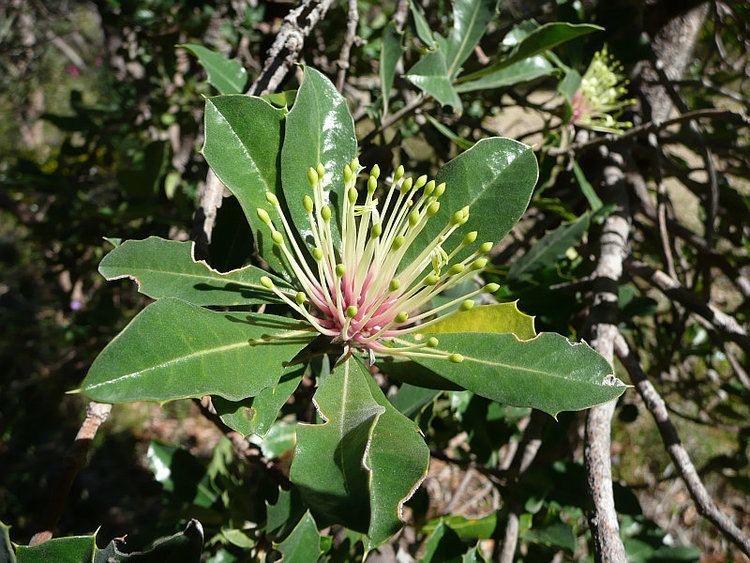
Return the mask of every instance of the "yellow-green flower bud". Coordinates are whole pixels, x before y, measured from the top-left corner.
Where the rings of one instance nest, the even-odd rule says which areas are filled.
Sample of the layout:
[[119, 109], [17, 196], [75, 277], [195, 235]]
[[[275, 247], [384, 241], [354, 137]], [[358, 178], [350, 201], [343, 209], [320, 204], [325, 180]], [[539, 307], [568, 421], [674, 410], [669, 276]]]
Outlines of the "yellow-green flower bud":
[[439, 276], [433, 272], [426, 276], [424, 280], [425, 285], [429, 286], [433, 286], [437, 284], [439, 280]]
[[376, 164], [372, 167], [370, 175], [376, 179], [378, 179], [380, 175], [381, 171], [379, 166], [380, 165]]
[[283, 245], [284, 243], [283, 235], [278, 231], [273, 231], [272, 234], [272, 239], [275, 244], [279, 245]]
[[326, 223], [330, 221], [332, 214], [331, 210], [329, 206], [325, 205], [321, 210], [321, 216]]
[[445, 182], [442, 182], [436, 187], [433, 195], [437, 198], [441, 197], [445, 191], [446, 187], [446, 186]]
[[466, 300], [461, 303], [460, 308], [461, 311], [467, 311], [473, 308], [474, 304], [475, 304], [474, 301], [470, 300]]
[[317, 261], [319, 262], [323, 257], [323, 252], [321, 248], [317, 247], [315, 247], [312, 251], [313, 258]]
[[340, 263], [336, 265], [335, 270], [336, 276], [340, 278], [344, 275], [346, 270], [344, 265]]
[[394, 240], [392, 246], [393, 250], [397, 250], [401, 248], [403, 245], [405, 241], [405, 237], [403, 235], [399, 235], [394, 238]]
[[313, 199], [308, 195], [303, 196], [303, 206], [305, 210], [307, 213], [311, 213], [313, 209], [314, 205]]
[[348, 318], [352, 318], [356, 316], [358, 312], [358, 308], [352, 305], [347, 307], [345, 312], [347, 317]]
[[256, 212], [260, 220], [264, 223], [269, 226], [271, 226], [271, 219], [269, 215], [264, 209], [258, 208], [257, 207]]
[[460, 210], [455, 212], [452, 216], [450, 221], [450, 225], [453, 226], [460, 225], [464, 219], [463, 212]]
[[410, 226], [415, 226], [419, 221], [420, 214], [419, 214], [418, 210], [414, 209], [409, 213], [408, 220]]
[[413, 185], [413, 178], [411, 177], [407, 177], [403, 182], [400, 189], [401, 193], [404, 194], [411, 190], [411, 189]]
[[403, 165], [400, 165], [396, 170], [394, 174], [394, 182], [395, 182], [399, 180], [403, 177], [405, 171]]
[[302, 305], [307, 299], [307, 297], [305, 293], [300, 291], [296, 293], [295, 297], [295, 301], [298, 305]]
[[344, 165], [344, 170], [343, 175], [344, 173], [344, 179], [345, 183], [349, 183], [352, 178], [352, 171], [348, 163]]
[[424, 186], [427, 182], [427, 176], [425, 175], [421, 175], [423, 176], [418, 177], [413, 187], [416, 190]]
[[493, 247], [494, 246], [492, 242], [485, 242], [480, 245], [478, 251], [480, 253], [485, 253], [490, 252], [490, 251]]
[[325, 175], [325, 169], [322, 164], [323, 163], [318, 163], [316, 169], [317, 174], [321, 182]]
[[314, 187], [318, 184], [319, 180], [319, 176], [314, 168], [310, 167], [308, 170], [307, 174], [308, 180], [311, 186]]
[[465, 266], [460, 263], [452, 265], [448, 271], [449, 275], [457, 275], [461, 273], [465, 270]]
[[408, 313], [409, 312], [403, 311], [399, 313], [395, 317], [394, 321], [397, 323], [404, 323], [408, 318], [409, 317]]
[[270, 278], [266, 276], [261, 276], [260, 281], [261, 285], [267, 289], [272, 289], [274, 285], [271, 279], [272, 278]]
[[448, 360], [453, 363], [461, 363], [464, 361], [464, 357], [460, 354], [455, 353], [448, 356]]
[[434, 192], [436, 184], [435, 185], [435, 180], [430, 180], [425, 186], [424, 191], [425, 192], [423, 192], [425, 196], [429, 196]]
[[382, 228], [381, 224], [377, 223], [371, 227], [370, 233], [370, 237], [373, 238], [379, 238], [382, 233]]
[[439, 210], [440, 208], [440, 202], [434, 201], [428, 205], [427, 208], [427, 216], [430, 217], [434, 216]]
[[431, 348], [435, 348], [439, 345], [439, 340], [435, 337], [430, 337], [426, 343], [427, 347]]
[[268, 203], [269, 203], [275, 206], [279, 206], [279, 201], [275, 194], [271, 192], [266, 192], [265, 197]]
[[484, 291], [488, 293], [494, 293], [498, 291], [500, 287], [499, 284], [495, 283], [488, 283], [490, 284], [486, 284], [483, 288], [483, 292]]
[[357, 173], [360, 167], [360, 163], [357, 157], [356, 157], [351, 161], [350, 165], [353, 173]]
[[389, 290], [392, 292], [397, 291], [400, 287], [400, 281], [396, 278], [395, 278], [390, 282], [389, 286]]
[[471, 264], [471, 268], [474, 270], [480, 270], [484, 268], [485, 268], [488, 262], [487, 258], [478, 258]]
[[462, 246], [467, 246], [475, 242], [476, 238], [477, 240], [478, 232], [476, 231], [472, 231], [468, 233], [467, 233], [462, 241]]
[[375, 176], [370, 176], [368, 179], [367, 187], [368, 191], [370, 194], [374, 193], [377, 187], [377, 180]]
[[356, 204], [357, 196], [358, 196], [357, 191], [355, 188], [350, 188], [348, 192], [348, 195], [349, 203], [353, 205], [355, 202]]

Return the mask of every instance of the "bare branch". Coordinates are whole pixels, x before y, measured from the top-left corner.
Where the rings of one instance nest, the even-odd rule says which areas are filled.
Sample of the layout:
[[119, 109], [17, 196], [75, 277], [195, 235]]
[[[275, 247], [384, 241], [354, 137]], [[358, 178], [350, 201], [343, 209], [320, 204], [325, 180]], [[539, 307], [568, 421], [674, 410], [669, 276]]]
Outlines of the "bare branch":
[[651, 284], [671, 299], [675, 300], [700, 317], [714, 330], [743, 347], [746, 351], [750, 351], [750, 338], [745, 330], [734, 317], [723, 312], [710, 303], [705, 303], [695, 294], [682, 286], [675, 280], [665, 273], [655, 269], [635, 259], [630, 259], [625, 263], [628, 271]]
[[30, 545], [37, 545], [45, 542], [53, 537], [54, 530], [63, 512], [67, 498], [77, 475], [87, 462], [87, 454], [99, 428], [107, 419], [113, 405], [94, 402], [92, 400], [87, 407], [86, 416], [79, 429], [72, 445], [62, 462], [63, 467], [50, 492], [49, 502], [43, 517], [42, 531], [36, 533], [30, 540]]
[[720, 511], [709, 494], [679, 437], [675, 427], [670, 420], [665, 402], [643, 371], [636, 353], [631, 350], [623, 337], [619, 333], [615, 339], [615, 352], [628, 373], [638, 392], [655, 421], [665, 446], [678, 472], [685, 483], [698, 511], [722, 533], [742, 550], [745, 555], [750, 556], [750, 539], [734, 523], [730, 518]]
[[[606, 218], [600, 240], [600, 249], [598, 262], [594, 272], [594, 299], [590, 318], [591, 324], [592, 346], [609, 361], [613, 361], [613, 341], [617, 333], [618, 285], [627, 251], [627, 243], [630, 231], [630, 213], [624, 169], [626, 160], [620, 153], [610, 153], [604, 169], [603, 194], [607, 200], [617, 205], [617, 211]], [[597, 561], [626, 562], [625, 550], [619, 532], [619, 524], [614, 504], [611, 465], [611, 421], [616, 405], [616, 400], [590, 409], [586, 416], [584, 457], [587, 474], [587, 484], [593, 505], [588, 515]]]
[[357, 0], [348, 0], [348, 13], [346, 33], [341, 49], [339, 58], [337, 62], [339, 69], [337, 75], [337, 79], [336, 86], [338, 91], [342, 92], [344, 87], [347, 69], [351, 66], [349, 61], [351, 48], [355, 41], [359, 17]]

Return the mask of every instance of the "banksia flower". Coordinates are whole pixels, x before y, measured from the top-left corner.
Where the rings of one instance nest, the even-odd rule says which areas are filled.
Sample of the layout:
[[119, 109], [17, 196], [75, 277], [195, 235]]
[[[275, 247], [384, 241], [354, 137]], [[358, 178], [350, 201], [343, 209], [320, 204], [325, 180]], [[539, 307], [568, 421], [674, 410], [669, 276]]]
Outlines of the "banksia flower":
[[618, 117], [626, 107], [633, 104], [635, 100], [625, 98], [627, 81], [622, 73], [623, 67], [605, 48], [600, 51], [596, 52], [571, 101], [572, 109], [571, 123], [579, 126], [598, 131], [614, 133], [620, 133], [633, 126], [630, 121], [618, 121]]
[[321, 164], [307, 170], [311, 191], [300, 203], [307, 214], [313, 247], [299, 243], [278, 199], [269, 192], [266, 198], [271, 210], [257, 208], [258, 217], [269, 227], [272, 240], [280, 248], [289, 275], [300, 290], [293, 296], [276, 287], [269, 276], [261, 280], [262, 286], [273, 292], [319, 332], [347, 348], [369, 353], [372, 362], [374, 355], [440, 357], [459, 363], [464, 357], [436, 350], [438, 343], [435, 337], [422, 341], [404, 340], [405, 336], [425, 329], [454, 307], [466, 310], [473, 306], [472, 298], [483, 292], [496, 293], [499, 285], [491, 283], [437, 306], [430, 306], [434, 297], [481, 272], [487, 264], [486, 255], [493, 243], [477, 244], [477, 231], [472, 231], [460, 238], [451, 235], [469, 220], [469, 205], [455, 212], [434, 239], [418, 251], [417, 258], [410, 262], [404, 260], [418, 236], [440, 209], [440, 198], [450, 187], [423, 176], [406, 178], [401, 165], [385, 183], [382, 206], [376, 198], [380, 177], [379, 166], [373, 166], [367, 178], [364, 199], [355, 186], [363, 169], [356, 159], [343, 167], [344, 188], [343, 209], [340, 233], [334, 233], [332, 214], [323, 190], [323, 181], [326, 171]]

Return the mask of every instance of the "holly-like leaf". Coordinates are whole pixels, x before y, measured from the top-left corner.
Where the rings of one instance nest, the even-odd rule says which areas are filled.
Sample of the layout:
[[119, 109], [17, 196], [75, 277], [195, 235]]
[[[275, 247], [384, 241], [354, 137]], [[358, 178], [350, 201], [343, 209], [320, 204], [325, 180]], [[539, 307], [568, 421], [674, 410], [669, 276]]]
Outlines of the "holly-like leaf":
[[93, 400], [111, 403], [142, 400], [163, 402], [175, 399], [217, 395], [236, 402], [256, 394], [278, 382], [285, 362], [289, 362], [314, 336], [304, 325], [286, 318], [269, 315], [213, 312], [177, 299], [168, 298], [158, 301], [145, 308], [96, 358], [81, 386], [81, 391]]
[[272, 387], [264, 389], [256, 396], [237, 402], [229, 401], [220, 397], [215, 397], [213, 401], [214, 406], [222, 421], [229, 427], [245, 436], [254, 435], [263, 437], [268, 432], [278, 416], [281, 409], [298, 386], [303, 376], [305, 366], [293, 366], [285, 369], [278, 383]]
[[420, 6], [413, 0], [409, 0], [409, 4], [413, 22], [414, 30], [417, 36], [429, 49], [433, 49], [436, 45], [433, 33]]
[[478, 231], [479, 241], [499, 242], [517, 222], [528, 206], [538, 175], [538, 168], [535, 156], [529, 146], [507, 138], [495, 137], [481, 140], [471, 148], [448, 163], [438, 172], [437, 183], [446, 182], [446, 190], [440, 201], [441, 205], [437, 214], [431, 218], [405, 254], [402, 264], [410, 264], [427, 245], [439, 235], [454, 213], [465, 206], [470, 206], [469, 221], [448, 240], [458, 244], [462, 232]]
[[573, 222], [563, 224], [546, 234], [530, 248], [528, 252], [520, 258], [514, 261], [508, 273], [509, 279], [521, 279], [539, 269], [554, 266], [565, 254], [568, 249], [579, 242], [588, 228], [590, 221], [590, 215], [585, 213]]
[[372, 427], [377, 419], [386, 409], [372, 397], [365, 374], [356, 368], [352, 359], [334, 369], [325, 379], [315, 393], [314, 400], [324, 422], [320, 424], [298, 424], [296, 450], [290, 473], [290, 479], [297, 487], [319, 523], [323, 526], [340, 523], [351, 529], [366, 533], [369, 525], [369, 501], [368, 473], [363, 463]]
[[425, 329], [434, 334], [466, 332], [502, 333], [513, 333], [521, 340], [529, 340], [536, 336], [533, 317], [521, 312], [518, 308], [517, 301], [475, 307], [467, 311], [457, 311], [443, 317], [437, 322]]
[[283, 554], [283, 561], [286, 563], [316, 563], [321, 553], [320, 537], [315, 520], [309, 511], [304, 514], [302, 518], [285, 540], [274, 547]]
[[47, 563], [51, 562], [62, 563], [81, 563], [93, 560], [96, 547], [94, 534], [87, 536], [74, 536], [51, 539], [43, 543], [32, 546], [25, 546], [19, 545], [16, 550], [16, 562], [21, 563]]
[[218, 178], [237, 198], [252, 229], [259, 252], [270, 265], [279, 272], [284, 270], [278, 251], [274, 246], [267, 227], [257, 216], [257, 208], [266, 206], [265, 192], [271, 192], [280, 196], [280, 156], [286, 110], [277, 108], [262, 98], [240, 95], [210, 97], [206, 99], [205, 118], [205, 138], [202, 154]]
[[390, 97], [396, 72], [397, 64], [403, 52], [402, 41], [402, 34], [397, 31], [396, 26], [394, 22], [390, 22], [384, 29], [383, 33], [379, 72], [383, 102], [384, 113], [387, 113], [388, 107], [388, 101]]
[[202, 526], [198, 520], [192, 518], [183, 530], [171, 536], [157, 539], [149, 547], [142, 551], [125, 552], [126, 546], [125, 541], [118, 539], [113, 540], [106, 548], [97, 552], [94, 558], [94, 563], [180, 563], [200, 560], [200, 556], [203, 548], [204, 534]]
[[484, 397], [506, 405], [535, 408], [556, 417], [559, 412], [580, 410], [615, 399], [623, 393], [625, 387], [614, 375], [609, 363], [585, 343], [572, 343], [563, 336], [553, 333], [541, 333], [532, 340], [520, 341], [512, 334], [472, 333], [437, 334], [440, 342], [438, 348], [447, 352], [461, 354], [464, 361], [456, 363], [443, 359], [417, 357], [413, 360], [453, 383]]
[[208, 82], [213, 86], [222, 94], [238, 94], [243, 93], [247, 80], [247, 72], [239, 61], [227, 58], [221, 54], [196, 44], [184, 44], [179, 46], [194, 54], [207, 73]]
[[400, 515], [403, 502], [408, 499], [426, 474], [429, 460], [429, 451], [415, 423], [402, 415], [387, 400], [363, 364], [355, 358], [350, 358], [328, 375], [315, 394], [316, 404], [325, 422], [317, 425], [298, 424], [298, 441], [290, 476], [318, 521], [325, 525], [339, 523], [368, 535], [367, 547], [373, 548], [383, 543], [401, 527]]
[[266, 531], [273, 539], [280, 539], [286, 537], [301, 518], [305, 510], [301, 499], [298, 490], [294, 487], [289, 490], [280, 489], [276, 503], [272, 504], [266, 503]]
[[352, 370], [359, 370], [362, 378], [368, 383], [373, 397], [385, 410], [372, 426], [364, 463], [370, 472], [370, 521], [367, 535], [369, 547], [374, 548], [388, 540], [402, 525], [402, 507], [404, 502], [408, 500], [427, 474], [430, 456], [428, 448], [417, 425], [398, 411], [386, 398], [377, 384], [360, 361], [352, 359]]
[[453, 0], [453, 26], [450, 34], [445, 43], [446, 49], [445, 53], [448, 75], [453, 79], [461, 69], [461, 65], [471, 54], [483, 35], [488, 24], [495, 15], [498, 0]]
[[540, 77], [548, 75], [554, 72], [554, 68], [544, 56], [538, 55], [519, 61], [509, 66], [499, 69], [476, 80], [459, 83], [456, 87], [456, 91], [460, 93], [506, 87], [536, 79]]
[[496, 62], [478, 71], [462, 77], [464, 81], [471, 81], [492, 74], [498, 70], [509, 66], [515, 63], [554, 48], [566, 42], [597, 31], [603, 31], [602, 27], [591, 24], [573, 24], [565, 22], [550, 22], [524, 34], [524, 36], [507, 55]]
[[462, 563], [464, 553], [465, 549], [464, 545], [458, 536], [451, 528], [441, 521], [427, 539], [421, 561], [424, 563]]
[[293, 296], [295, 292], [287, 283], [254, 266], [247, 266], [225, 273], [214, 270], [204, 261], [194, 259], [194, 243], [168, 240], [153, 236], [143, 240], [129, 240], [114, 248], [100, 263], [99, 272], [109, 281], [125, 278], [133, 279], [137, 283], [139, 292], [155, 299], [174, 297], [199, 305], [230, 306], [280, 302], [277, 296], [263, 287], [259, 281], [262, 276], [270, 276], [280, 290]]
[[305, 67], [304, 76], [293, 107], [286, 120], [284, 141], [281, 156], [282, 185], [292, 220], [303, 240], [313, 240], [307, 214], [302, 204], [304, 195], [313, 195], [306, 172], [320, 162], [326, 170], [322, 184], [325, 197], [333, 212], [331, 227], [335, 242], [338, 246], [340, 235], [340, 219], [344, 185], [343, 175], [344, 165], [356, 158], [357, 146], [353, 120], [345, 100], [330, 81], [322, 74], [313, 68]]
[[450, 106], [458, 113], [461, 109], [461, 101], [453, 86], [449, 75], [445, 55], [441, 49], [437, 49], [426, 54], [406, 73], [406, 78], [425, 93], [436, 99], [441, 105]]

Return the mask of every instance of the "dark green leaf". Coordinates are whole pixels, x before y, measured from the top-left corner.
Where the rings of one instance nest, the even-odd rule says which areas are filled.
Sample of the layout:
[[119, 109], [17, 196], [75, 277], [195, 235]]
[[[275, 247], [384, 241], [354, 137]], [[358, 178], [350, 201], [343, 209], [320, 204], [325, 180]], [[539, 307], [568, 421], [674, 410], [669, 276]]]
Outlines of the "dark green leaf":
[[498, 0], [453, 0], [453, 26], [450, 34], [445, 43], [446, 48], [445, 53], [448, 74], [452, 79], [459, 73], [462, 64], [471, 54], [474, 48], [480, 40], [488, 24], [495, 15]]
[[203, 528], [198, 520], [193, 519], [188, 522], [185, 530], [168, 537], [158, 539], [146, 550], [127, 553], [122, 551], [126, 548], [124, 540], [114, 539], [105, 549], [97, 552], [93, 563], [191, 563], [200, 561], [204, 538]]
[[391, 95], [395, 75], [398, 61], [403, 53], [402, 40], [402, 34], [397, 31], [396, 26], [394, 22], [390, 22], [384, 29], [383, 33], [379, 72], [383, 102], [384, 113], [387, 113], [388, 107], [388, 101]]
[[321, 553], [320, 537], [315, 520], [308, 510], [286, 539], [279, 544], [275, 546], [283, 555], [283, 561], [286, 563], [316, 563]]
[[440, 522], [425, 542], [425, 547], [421, 562], [424, 563], [462, 563], [465, 547], [456, 533], [448, 526], [444, 522]]
[[304, 513], [304, 509], [298, 490], [294, 487], [289, 490], [280, 489], [277, 501], [274, 505], [267, 504], [266, 508], [267, 512], [266, 531], [275, 539], [280, 539], [286, 537], [294, 526], [300, 519]]
[[260, 391], [277, 383], [282, 373], [284, 363], [290, 361], [314, 336], [301, 323], [270, 315], [213, 312], [170, 297], [147, 306], [96, 358], [80, 389], [92, 399], [100, 402], [149, 401], [164, 401], [208, 395], [217, 395], [236, 401], [257, 395]]
[[95, 536], [77, 536], [54, 538], [40, 544], [32, 546], [18, 546], [16, 550], [16, 559], [18, 563], [85, 563], [93, 560], [95, 548]]
[[625, 386], [612, 375], [612, 369], [608, 362], [585, 343], [574, 344], [559, 334], [542, 333], [532, 340], [520, 341], [512, 334], [470, 333], [438, 334], [440, 343], [438, 348], [447, 352], [462, 354], [464, 359], [462, 363], [453, 363], [445, 359], [415, 358], [416, 362], [427, 367], [438, 375], [479, 395], [506, 405], [535, 408], [555, 416], [563, 410], [580, 410], [615, 399], [623, 393]]
[[431, 96], [442, 105], [450, 106], [458, 113], [461, 109], [461, 101], [452, 84], [448, 71], [445, 56], [442, 50], [438, 49], [425, 54], [407, 73], [405, 77], [426, 94]]
[[418, 387], [407, 383], [403, 383], [396, 394], [390, 398], [391, 404], [400, 412], [406, 416], [412, 418], [421, 411], [424, 406], [432, 401], [441, 392], [440, 390]]
[[406, 252], [403, 264], [411, 264], [428, 244], [436, 238], [455, 212], [467, 205], [471, 206], [469, 220], [450, 240], [457, 244], [464, 232], [477, 230], [480, 241], [499, 242], [517, 222], [528, 206], [538, 175], [536, 159], [531, 148], [526, 145], [507, 138], [494, 137], [480, 140], [474, 146], [445, 165], [437, 174], [437, 182], [446, 182], [446, 190], [440, 201], [441, 205], [437, 214], [428, 221], [425, 227]]
[[218, 178], [238, 200], [254, 233], [256, 244], [264, 259], [278, 271], [282, 270], [282, 263], [273, 244], [267, 227], [257, 216], [257, 208], [266, 206], [265, 192], [271, 192], [280, 197], [280, 156], [285, 110], [276, 108], [262, 98], [240, 95], [211, 97], [206, 100], [205, 117], [205, 140], [202, 153]]
[[335, 245], [339, 243], [340, 233], [340, 216], [343, 203], [344, 182], [343, 177], [344, 165], [356, 158], [357, 146], [353, 120], [345, 100], [324, 75], [310, 67], [305, 67], [304, 76], [293, 107], [287, 116], [281, 163], [283, 189], [292, 219], [303, 239], [307, 240], [310, 229], [308, 217], [302, 205], [303, 196], [312, 193], [307, 174], [308, 169], [321, 163], [326, 170], [322, 186], [334, 214], [331, 225]]
[[462, 82], [456, 86], [456, 91], [460, 93], [481, 90], [485, 90], [510, 86], [520, 83], [530, 81], [550, 74], [554, 71], [554, 67], [550, 64], [544, 56], [539, 55], [523, 60], [519, 61], [509, 66], [499, 69], [476, 80], [468, 82]]
[[194, 54], [207, 72], [208, 82], [218, 90], [222, 94], [238, 94], [243, 93], [247, 80], [247, 72], [238, 60], [229, 60], [221, 54], [196, 44], [184, 44], [179, 46], [184, 48]]
[[571, 525], [558, 521], [546, 526], [539, 528], [533, 528], [527, 531], [523, 534], [523, 538], [528, 542], [565, 550], [571, 553], [575, 550], [576, 540], [575, 534]]
[[585, 213], [575, 221], [561, 225], [555, 229], [545, 234], [541, 239], [531, 246], [528, 252], [519, 259], [514, 261], [508, 273], [509, 279], [521, 279], [539, 269], [554, 266], [565, 254], [568, 249], [578, 244], [588, 228], [590, 221], [590, 215]]
[[216, 499], [216, 493], [210, 489], [205, 467], [198, 459], [182, 448], [152, 440], [147, 451], [147, 460], [155, 480], [161, 484], [164, 491], [172, 494], [179, 503], [187, 503], [203, 507], [210, 507]]
[[143, 240], [127, 240], [104, 257], [98, 271], [109, 281], [125, 278], [133, 279], [137, 283], [139, 292], [155, 299], [175, 297], [197, 305], [210, 305], [225, 306], [280, 302], [276, 295], [265, 289], [259, 281], [262, 276], [270, 276], [279, 288], [293, 296], [295, 292], [287, 283], [254, 266], [248, 266], [222, 274], [208, 266], [205, 261], [194, 259], [194, 243], [168, 240], [157, 237], [150, 237]]
[[408, 0], [416, 34], [419, 38], [428, 48], [433, 49], [436, 44], [433, 34], [426, 19], [421, 7], [413, 0]]
[[445, 516], [435, 521], [430, 522], [424, 526], [423, 530], [428, 533], [435, 529], [441, 521], [448, 525], [462, 540], [489, 539], [493, 534], [497, 526], [497, 513], [492, 513], [482, 518], [473, 519], [458, 515]]
[[278, 416], [279, 412], [298, 386], [302, 378], [306, 366], [293, 366], [285, 369], [279, 381], [275, 386], [264, 389], [258, 395], [239, 402], [228, 401], [220, 397], [215, 397], [213, 401], [214, 406], [222, 421], [234, 430], [246, 436], [253, 434], [263, 437], [268, 432]]
[[491, 74], [500, 69], [558, 46], [566, 42], [590, 33], [604, 30], [600, 27], [592, 24], [573, 24], [565, 22], [551, 22], [538, 27], [526, 35], [513, 49], [509, 54], [493, 64], [469, 75], [462, 77], [462, 81], [472, 81]]
[[596, 213], [598, 211], [604, 206], [593, 187], [584, 175], [583, 171], [576, 161], [573, 161], [573, 169], [576, 180], [577, 181], [582, 192], [586, 198], [592, 211]]

